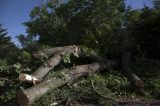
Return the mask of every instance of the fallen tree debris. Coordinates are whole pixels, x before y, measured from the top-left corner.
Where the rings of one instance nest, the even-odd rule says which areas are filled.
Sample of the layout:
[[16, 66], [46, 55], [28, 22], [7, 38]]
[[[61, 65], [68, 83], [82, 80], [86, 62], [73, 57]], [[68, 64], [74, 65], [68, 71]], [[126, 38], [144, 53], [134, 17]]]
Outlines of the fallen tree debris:
[[93, 74], [93, 73], [101, 71], [110, 67], [113, 67], [111, 66], [105, 62], [98, 62], [90, 64], [86, 65], [83, 65], [77, 66], [72, 69], [67, 69], [60, 72], [62, 73], [64, 78], [63, 79], [57, 78], [53, 78], [49, 80], [43, 82], [35, 86], [32, 86], [32, 87], [18, 93], [18, 101], [20, 105], [21, 106], [27, 106], [31, 104], [36, 100], [40, 98], [42, 96], [48, 91], [52, 89], [52, 90], [61, 86], [63, 86], [67, 84], [69, 84], [79, 78], [85, 76], [89, 74]]
[[[114, 60], [110, 60], [102, 58], [97, 56], [91, 56], [91, 58], [93, 57], [93, 62], [90, 64], [78, 65], [74, 67], [69, 68], [64, 70], [58, 71], [62, 74], [63, 78], [56, 77], [49, 79], [45, 81], [42, 81], [36, 85], [24, 90], [19, 92], [17, 97], [19, 105], [22, 106], [28, 106], [33, 103], [41, 97], [46, 93], [51, 90], [53, 90], [59, 87], [63, 86], [67, 84], [72, 84], [72, 82], [84, 76], [85, 76], [96, 73], [96, 72], [100, 72], [106, 69], [113, 68], [117, 67], [121, 65], [122, 73], [138, 88], [142, 89], [143, 87], [143, 83], [141, 79], [135, 74], [132, 72], [129, 66], [130, 64], [130, 53], [128, 52], [124, 52], [121, 57], [121, 59], [120, 64], [118, 61]], [[21, 81], [26, 81], [35, 83], [37, 80], [37, 82], [41, 80], [42, 80], [43, 77], [47, 75], [47, 73], [60, 63], [66, 53], [70, 55], [72, 54], [78, 57], [80, 55], [85, 53], [82, 52], [84, 52], [80, 47], [73, 45], [74, 46], [55, 47], [57, 48], [46, 49], [34, 55], [38, 57], [41, 56], [43, 56], [42, 53], [46, 54], [49, 58], [50, 57], [48, 61], [46, 62], [41, 66], [31, 75], [24, 74], [20, 74], [19, 79]], [[141, 85], [141, 87], [138, 86]]]

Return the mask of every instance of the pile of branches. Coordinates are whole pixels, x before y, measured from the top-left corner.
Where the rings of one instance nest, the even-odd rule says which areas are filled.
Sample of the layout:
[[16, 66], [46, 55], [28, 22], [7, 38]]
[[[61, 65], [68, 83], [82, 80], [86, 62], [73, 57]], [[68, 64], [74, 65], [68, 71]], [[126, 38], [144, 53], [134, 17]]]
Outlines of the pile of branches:
[[131, 71], [130, 67], [130, 61], [131, 53], [127, 51], [123, 52], [120, 58], [120, 60], [114, 60], [103, 58], [99, 56], [98, 56], [94, 53], [92, 53], [92, 55], [88, 57], [86, 55], [86, 58], [90, 58], [92, 59], [92, 63], [88, 64], [78, 65], [60, 71], [63, 73], [63, 80], [62, 78], [54, 77], [50, 79], [44, 80], [43, 79], [48, 73], [49, 71], [54, 69], [63, 59], [63, 58], [66, 54], [70, 56], [71, 55], [73, 55], [79, 58], [85, 57], [85, 51], [81, 47], [73, 45], [70, 46], [58, 47], [47, 49], [45, 49], [34, 54], [34, 57], [41, 57], [45, 56], [49, 57], [47, 61], [37, 69], [34, 73], [30, 75], [23, 73], [22, 72], [19, 76], [19, 80], [23, 82], [33, 83], [33, 86], [29, 88], [22, 91], [19, 91], [17, 96], [18, 102], [20, 106], [28, 106], [30, 105], [40, 98], [49, 91], [70, 84], [80, 78], [86, 76], [109, 69], [110, 68], [116, 68], [114, 67], [121, 69], [121, 73], [125, 75], [128, 79], [135, 87], [139, 89], [143, 89], [144, 85], [143, 81], [135, 74]]

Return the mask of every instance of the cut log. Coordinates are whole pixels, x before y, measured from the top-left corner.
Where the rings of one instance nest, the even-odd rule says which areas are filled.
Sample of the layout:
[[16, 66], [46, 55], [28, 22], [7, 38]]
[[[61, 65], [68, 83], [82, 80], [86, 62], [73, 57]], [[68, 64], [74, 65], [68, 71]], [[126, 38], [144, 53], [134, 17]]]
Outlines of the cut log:
[[47, 92], [52, 89], [53, 89], [57, 88], [66, 84], [70, 84], [70, 82], [74, 81], [74, 80], [83, 76], [85, 76], [89, 74], [92, 74], [98, 71], [98, 72], [108, 68], [110, 67], [114, 67], [115, 66], [111, 66], [114, 64], [110, 64], [108, 60], [107, 62], [101, 61], [103, 62], [96, 62], [91, 64], [85, 65], [83, 65], [77, 66], [69, 70], [69, 69], [64, 70], [60, 73], [63, 73], [64, 78], [62, 79], [58, 78], [54, 78], [41, 83], [35, 86], [32, 86], [32, 87], [18, 93], [18, 97], [17, 95], [18, 101], [20, 106], [28, 106], [33, 103], [33, 102], [37, 100]]
[[56, 54], [61, 51], [65, 52], [66, 53], [70, 53], [68, 54], [74, 53], [74, 55], [78, 55], [80, 52], [81, 51], [79, 46], [71, 45], [69, 46], [57, 47], [46, 49], [43, 50], [33, 54], [35, 58], [44, 57], [45, 56], [49, 57], [54, 54]]
[[130, 67], [130, 63], [131, 53], [126, 51], [126, 52], [123, 53], [121, 57], [121, 64], [122, 72], [134, 86], [139, 89], [143, 89], [144, 85], [143, 81], [134, 73], [132, 71]]
[[41, 80], [50, 70], [54, 69], [54, 67], [58, 65], [60, 62], [62, 58], [61, 54], [56, 54], [54, 55], [46, 62], [37, 69], [32, 75], [34, 77], [38, 79], [39, 80]]
[[19, 80], [22, 81], [26, 81], [31, 82], [39, 80], [38, 79], [30, 75], [26, 74], [20, 74], [19, 76]]
[[36, 100], [40, 98], [42, 96], [48, 91], [52, 89], [54, 89], [61, 86], [66, 84], [66, 82], [70, 79], [63, 80], [54, 78], [49, 80], [48, 80], [35, 86], [33, 86], [30, 88], [23, 91], [19, 92], [17, 97], [18, 99], [19, 105], [22, 106], [28, 106]]

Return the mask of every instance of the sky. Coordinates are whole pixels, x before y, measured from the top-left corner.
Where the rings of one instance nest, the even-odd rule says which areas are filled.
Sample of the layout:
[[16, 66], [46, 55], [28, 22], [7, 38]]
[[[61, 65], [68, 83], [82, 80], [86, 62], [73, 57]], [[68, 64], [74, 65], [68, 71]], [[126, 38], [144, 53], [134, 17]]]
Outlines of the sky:
[[[26, 29], [24, 25], [21, 23], [28, 21], [30, 19], [29, 15], [31, 10], [36, 6], [38, 6], [42, 4], [45, 0], [0, 0], [0, 24], [3, 24], [3, 26], [6, 30], [7, 28], [8, 35], [11, 36], [13, 42], [18, 46], [20, 45], [15, 37], [20, 34], [24, 34], [26, 33]], [[139, 9], [143, 7], [145, 3], [145, 5], [150, 7], [154, 6], [152, 4], [152, 0], [126, 0], [126, 4], [129, 5], [134, 9]]]
[[26, 30], [24, 29], [26, 29], [24, 25], [21, 23], [28, 21], [30, 19], [29, 15], [31, 10], [36, 6], [41, 5], [43, 2], [43, 0], [0, 0], [0, 24], [2, 23], [4, 28], [7, 29], [8, 35], [12, 37], [12, 41], [18, 46], [19, 46], [19, 44], [16, 38], [15, 37], [20, 34], [25, 34]]

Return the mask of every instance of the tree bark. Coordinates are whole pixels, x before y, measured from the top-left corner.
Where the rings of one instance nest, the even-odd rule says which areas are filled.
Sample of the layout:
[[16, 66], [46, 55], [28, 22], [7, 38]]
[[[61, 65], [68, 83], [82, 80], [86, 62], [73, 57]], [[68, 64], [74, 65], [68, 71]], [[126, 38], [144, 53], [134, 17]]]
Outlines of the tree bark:
[[96, 62], [91, 64], [85, 65], [80, 65], [73, 68], [69, 70], [69, 69], [64, 70], [60, 73], [63, 73], [63, 77], [65, 78], [62, 79], [58, 78], [54, 78], [41, 83], [35, 86], [32, 86], [32, 87], [18, 93], [18, 97], [17, 95], [18, 101], [20, 106], [28, 106], [33, 103], [33, 102], [37, 100], [42, 96], [48, 91], [52, 89], [53, 89], [57, 88], [66, 84], [69, 84], [75, 80], [83, 76], [85, 76], [89, 74], [92, 74], [98, 71], [101, 71], [110, 67], [114, 67], [115, 66], [112, 66], [116, 64], [112, 64], [108, 63], [111, 61], [103, 61], [101, 62]]
[[39, 80], [41, 80], [50, 70], [54, 69], [54, 67], [58, 65], [60, 62], [62, 58], [61, 54], [56, 54], [54, 55], [46, 62], [37, 69], [32, 75], [33, 76]]

